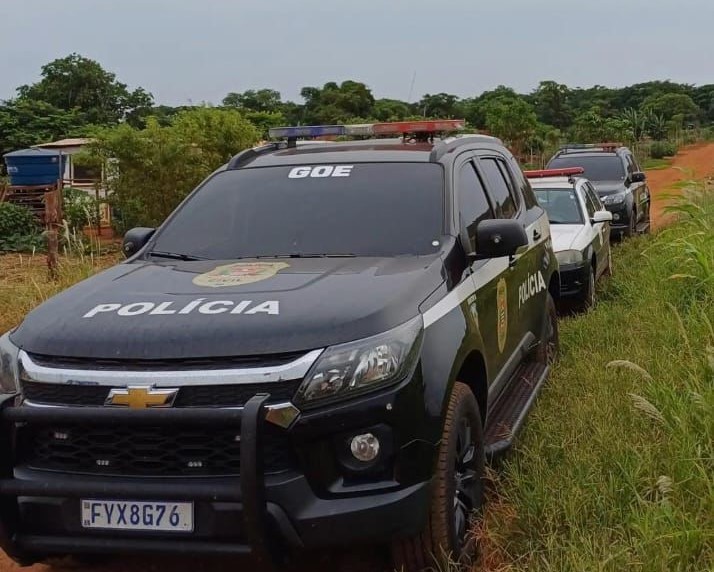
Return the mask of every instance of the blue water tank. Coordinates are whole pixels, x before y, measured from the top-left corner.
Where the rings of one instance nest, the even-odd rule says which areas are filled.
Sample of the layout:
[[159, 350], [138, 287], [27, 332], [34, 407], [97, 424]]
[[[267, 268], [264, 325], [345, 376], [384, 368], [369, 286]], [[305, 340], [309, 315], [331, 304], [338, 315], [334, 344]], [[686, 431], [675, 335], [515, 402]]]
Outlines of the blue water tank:
[[5, 154], [4, 158], [11, 185], [33, 186], [38, 185], [54, 185], [58, 179], [63, 178], [66, 159], [66, 156], [54, 150], [36, 149], [31, 148], [12, 152]]

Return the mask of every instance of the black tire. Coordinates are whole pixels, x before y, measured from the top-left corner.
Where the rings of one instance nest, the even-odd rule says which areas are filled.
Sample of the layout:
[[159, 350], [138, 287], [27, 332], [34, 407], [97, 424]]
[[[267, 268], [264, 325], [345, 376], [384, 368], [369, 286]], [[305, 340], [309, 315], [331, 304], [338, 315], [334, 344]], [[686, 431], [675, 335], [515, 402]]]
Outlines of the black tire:
[[550, 366], [557, 360], [559, 351], [559, 339], [558, 318], [555, 303], [550, 293], [548, 293], [545, 308], [545, 314], [542, 327], [540, 340], [536, 350], [535, 359], [542, 364]]
[[612, 249], [610, 244], [608, 244], [607, 260], [607, 264], [603, 274], [608, 277], [611, 277], [613, 274], [612, 251]]
[[590, 310], [595, 306], [596, 300], [595, 268], [591, 265], [589, 270], [588, 281], [586, 288], [583, 292], [581, 297], [578, 301], [578, 309], [582, 312], [586, 312]]
[[636, 233], [637, 217], [637, 212], [633, 209], [629, 219], [628, 227], [625, 229], [624, 234], [625, 237], [629, 238], [633, 237]]
[[651, 232], [651, 203], [648, 203], [646, 217], [644, 222], [646, 222], [646, 226], [642, 234], [650, 234]]
[[471, 532], [472, 518], [480, 516], [484, 495], [484, 467], [485, 463], [483, 430], [479, 406], [473, 394], [467, 385], [457, 381], [450, 396], [439, 449], [433, 485], [429, 517], [424, 530], [418, 535], [408, 538], [395, 540], [392, 544], [392, 556], [395, 570], [405, 572], [417, 572], [433, 568], [441, 570], [446, 558], [468, 569], [475, 553], [476, 544]]

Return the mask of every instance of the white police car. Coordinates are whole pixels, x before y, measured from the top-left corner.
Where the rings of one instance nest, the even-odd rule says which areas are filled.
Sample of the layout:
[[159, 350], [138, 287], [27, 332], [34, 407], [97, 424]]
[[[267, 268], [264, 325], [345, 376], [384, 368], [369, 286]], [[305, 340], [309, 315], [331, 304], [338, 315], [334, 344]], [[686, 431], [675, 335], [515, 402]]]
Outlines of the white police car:
[[587, 310], [595, 304], [595, 283], [602, 275], [611, 273], [610, 224], [613, 214], [606, 210], [590, 182], [582, 176], [584, 169], [577, 168], [525, 171], [540, 204], [548, 212], [554, 251], [560, 267], [561, 289], [561, 300], [574, 302], [580, 309]]

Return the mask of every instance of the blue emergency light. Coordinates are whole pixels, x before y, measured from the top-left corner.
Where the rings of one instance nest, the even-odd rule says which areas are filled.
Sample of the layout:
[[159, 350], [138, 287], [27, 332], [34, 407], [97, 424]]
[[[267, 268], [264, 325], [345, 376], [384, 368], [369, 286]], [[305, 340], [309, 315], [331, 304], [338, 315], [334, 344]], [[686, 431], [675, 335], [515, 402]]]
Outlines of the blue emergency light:
[[319, 126], [301, 126], [269, 128], [269, 136], [272, 138], [286, 138], [290, 139], [294, 138], [305, 137], [338, 136], [345, 134], [345, 126], [341, 125], [323, 125]]
[[346, 125], [328, 125], [296, 126], [269, 128], [269, 138], [286, 138], [289, 146], [295, 146], [297, 138], [316, 138], [326, 136], [346, 136], [369, 137], [381, 135], [396, 135], [401, 133], [405, 138], [407, 134], [424, 134], [432, 137], [436, 133], [462, 130], [465, 126], [465, 120], [425, 120], [421, 121], [415, 121]]

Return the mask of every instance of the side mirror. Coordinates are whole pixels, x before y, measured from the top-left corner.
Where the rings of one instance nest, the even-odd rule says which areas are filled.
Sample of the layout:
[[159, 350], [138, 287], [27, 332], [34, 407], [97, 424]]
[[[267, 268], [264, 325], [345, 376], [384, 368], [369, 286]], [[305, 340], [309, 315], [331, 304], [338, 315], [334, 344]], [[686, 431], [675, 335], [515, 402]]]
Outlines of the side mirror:
[[643, 172], [636, 172], [631, 175], [630, 179], [631, 183], [637, 183], [644, 182], [646, 179], [646, 174]]
[[605, 210], [596, 211], [591, 219], [591, 223], [594, 224], [598, 223], [611, 222], [613, 219], [612, 212]]
[[528, 245], [528, 238], [522, 224], [516, 220], [504, 219], [488, 219], [480, 222], [476, 229], [476, 256], [480, 259], [485, 259], [511, 256], [515, 255], [520, 248]]
[[132, 256], [138, 252], [145, 246], [156, 230], [155, 228], [137, 227], [130, 230], [125, 234], [122, 245], [122, 249], [125, 256], [128, 257]]

